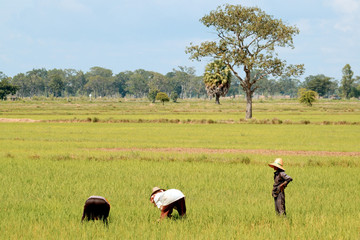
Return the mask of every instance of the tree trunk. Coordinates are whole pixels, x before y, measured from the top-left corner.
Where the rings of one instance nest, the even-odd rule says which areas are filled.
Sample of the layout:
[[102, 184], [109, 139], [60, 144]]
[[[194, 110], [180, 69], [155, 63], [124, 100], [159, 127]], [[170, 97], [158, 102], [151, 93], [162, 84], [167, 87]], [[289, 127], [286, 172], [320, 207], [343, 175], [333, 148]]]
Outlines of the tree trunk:
[[246, 92], [246, 102], [247, 100], [246, 109], [246, 119], [251, 119], [252, 117], [252, 93], [247, 91]]
[[215, 94], [216, 98], [215, 102], [216, 104], [220, 104], [219, 98], [220, 100], [220, 94]]

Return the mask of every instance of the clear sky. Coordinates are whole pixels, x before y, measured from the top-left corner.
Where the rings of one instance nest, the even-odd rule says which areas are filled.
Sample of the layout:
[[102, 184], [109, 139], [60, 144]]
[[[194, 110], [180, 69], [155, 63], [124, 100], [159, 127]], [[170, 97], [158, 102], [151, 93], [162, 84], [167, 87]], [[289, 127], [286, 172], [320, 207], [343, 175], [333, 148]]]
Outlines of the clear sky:
[[195, 67], [197, 76], [203, 73], [206, 62], [189, 61], [189, 55], [185, 53], [185, 48], [192, 42], [196, 44], [206, 40], [216, 39], [215, 33], [201, 24], [199, 19], [222, 4], [240, 4], [246, 6], [256, 6], [268, 13], [290, 25], [295, 25], [301, 30], [294, 40], [295, 49], [279, 49], [279, 56], [292, 64], [305, 64], [306, 71], [301, 80], [310, 75], [322, 74], [340, 80], [342, 75], [342, 69], [346, 64], [350, 64], [355, 76], [360, 76], [360, 0], [234, 0], [228, 1], [218, 0], [52, 0], [0, 0], [0, 71], [11, 77], [19, 73], [24, 73], [34, 68], [59, 69], [71, 68], [86, 71], [95, 66], [111, 69], [114, 74], [128, 70], [144, 69], [165, 74], [180, 66]]

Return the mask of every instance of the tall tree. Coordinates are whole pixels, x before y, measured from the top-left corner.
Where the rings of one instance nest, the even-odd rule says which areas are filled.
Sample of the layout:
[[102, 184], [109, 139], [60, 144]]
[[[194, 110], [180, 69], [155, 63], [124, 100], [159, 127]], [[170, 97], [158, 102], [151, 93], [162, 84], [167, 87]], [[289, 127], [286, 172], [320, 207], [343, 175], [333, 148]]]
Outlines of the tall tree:
[[148, 94], [148, 99], [153, 103], [155, 103], [156, 97], [157, 95], [160, 91], [157, 89], [150, 89], [149, 93]]
[[[246, 96], [247, 101], [246, 110], [246, 119], [252, 118], [252, 100], [253, 94], [257, 87], [256, 83], [264, 76], [270, 75], [280, 76], [285, 73], [290, 76], [295, 75], [302, 74], [303, 70], [303, 65], [286, 65], [286, 61], [279, 59], [275, 51], [275, 47], [289, 47], [293, 48], [293, 37], [300, 32], [296, 27], [286, 25], [280, 20], [274, 18], [256, 7], [244, 7], [240, 5], [224, 5], [204, 16], [200, 21], [207, 27], [212, 27], [216, 32], [218, 37], [217, 41], [208, 41], [204, 42], [199, 45], [191, 45], [187, 47], [186, 52], [191, 54], [191, 59], [199, 60], [204, 57], [211, 57], [217, 59], [221, 59], [231, 70], [234, 75], [238, 78]], [[259, 74], [251, 78], [251, 71], [256, 69], [259, 70]], [[240, 75], [239, 70], [243, 71], [243, 76]]]
[[61, 97], [63, 92], [65, 89], [65, 73], [63, 70], [59, 69], [53, 69], [48, 71], [48, 77], [49, 81], [46, 86], [47, 91], [51, 93], [56, 97]]
[[198, 98], [200, 98], [200, 96], [202, 96], [206, 95], [206, 88], [204, 88], [203, 76], [198, 76], [193, 78], [192, 78], [190, 82], [190, 87], [192, 94]]
[[328, 96], [334, 93], [334, 87], [333, 87], [335, 83], [333, 82], [331, 77], [328, 77], [322, 74], [318, 74], [320, 75], [311, 75], [305, 78], [304, 84], [303, 84], [306, 89], [312, 90], [318, 93], [320, 97], [321, 96]]
[[127, 71], [123, 72], [118, 73], [120, 74], [115, 75], [114, 79], [114, 83], [115, 87], [120, 95], [123, 97], [127, 94], [128, 91], [126, 89], [126, 84], [129, 80], [129, 79], [132, 74], [132, 72], [130, 71]]
[[355, 79], [353, 77], [353, 71], [351, 70], [351, 66], [348, 64], [346, 64], [342, 70], [343, 76], [342, 75], [341, 86], [341, 91], [344, 97], [348, 99], [352, 90], [353, 86], [353, 84], [355, 81]]
[[51, 79], [49, 85], [50, 92], [56, 97], [61, 97], [62, 95], [63, 89], [64, 91], [65, 85], [62, 76], [59, 74], [54, 74], [56, 75], [52, 75], [50, 79]]
[[171, 86], [172, 92], [176, 92], [178, 97], [181, 95], [182, 89], [182, 85], [181, 81], [178, 80], [178, 75], [175, 69], [174, 68], [172, 72], [168, 72], [165, 76], [168, 80], [168, 84]]
[[10, 78], [2, 76], [1, 75], [0, 82], [0, 100], [5, 100], [7, 99], [7, 95], [11, 94], [15, 94], [18, 89], [18, 86], [12, 85], [9, 81]]
[[86, 77], [88, 81], [85, 87], [86, 88], [88, 89], [88, 93], [94, 92], [95, 96], [99, 96], [102, 97], [106, 95], [110, 95], [115, 93], [115, 88], [111, 88], [114, 86], [114, 80], [112, 70], [99, 67], [92, 67], [89, 72], [86, 73]]
[[24, 73], [20, 73], [16, 75], [12, 78], [12, 84], [16, 85], [20, 88], [19, 89], [17, 93], [20, 97], [26, 97], [30, 96], [30, 88], [27, 79], [26, 75]]
[[192, 79], [196, 77], [195, 74], [195, 70], [193, 67], [179, 66], [178, 69], [173, 69], [173, 72], [174, 74], [172, 78], [174, 80], [179, 84], [180, 84], [181, 90], [180, 97], [182, 98], [186, 98], [190, 97], [191, 93], [191, 88], [192, 84], [191, 83]]
[[63, 69], [63, 74], [64, 80], [63, 78], [64, 84], [65, 94], [68, 96], [75, 96], [78, 92], [81, 86], [81, 79], [78, 78], [79, 71], [78, 71], [74, 69], [65, 69], [64, 71]]
[[219, 60], [215, 60], [215, 61], [208, 64], [205, 69], [204, 77], [204, 81], [205, 85], [208, 95], [215, 97], [215, 102], [216, 104], [220, 104], [220, 96], [225, 96], [229, 90], [231, 81], [231, 72], [229, 68], [228, 68], [226, 64]]
[[138, 69], [133, 72], [129, 78], [129, 79], [126, 84], [126, 89], [129, 93], [134, 95], [136, 97], [144, 97], [148, 94], [149, 90], [149, 86], [148, 84], [149, 80], [151, 77], [151, 73], [147, 71], [142, 69]]
[[0, 81], [4, 79], [7, 79], [9, 77], [1, 71], [0, 72]]
[[235, 99], [236, 95], [240, 95], [243, 94], [242, 89], [240, 86], [240, 83], [238, 79], [233, 75], [232, 75], [230, 88], [228, 94], [234, 97]]
[[35, 95], [39, 96], [42, 95], [48, 96], [48, 90], [47, 88], [49, 80], [48, 77], [48, 71], [44, 68], [40, 68], [42, 69], [34, 69], [26, 73], [27, 83], [28, 86], [30, 91], [29, 96], [32, 97]]
[[[151, 70], [148, 82], [149, 89], [156, 89], [162, 92], [164, 92], [168, 94], [170, 94], [172, 90], [171, 86], [167, 83], [169, 83], [167, 77], [159, 73], [155, 72], [152, 72]], [[155, 96], [156, 98], [156, 95]]]
[[350, 94], [351, 97], [359, 98], [360, 96], [360, 76], [357, 76], [355, 79], [354, 83], [353, 84], [352, 90]]
[[80, 71], [76, 74], [75, 79], [77, 85], [76, 89], [78, 90], [76, 92], [81, 95], [85, 95], [86, 91], [86, 88], [85, 87], [88, 81], [86, 78], [84, 73], [82, 72], [84, 71]]
[[294, 79], [288, 76], [284, 75], [276, 82], [277, 89], [281, 95], [290, 95], [290, 97], [295, 97], [297, 94], [300, 83], [301, 82], [297, 79]]
[[279, 92], [278, 85], [278, 83], [273, 79], [268, 79], [267, 77], [263, 77], [265, 78], [260, 79], [257, 84], [258, 84], [258, 87], [255, 92], [258, 94], [266, 96], [270, 96], [275, 95], [276, 92]]

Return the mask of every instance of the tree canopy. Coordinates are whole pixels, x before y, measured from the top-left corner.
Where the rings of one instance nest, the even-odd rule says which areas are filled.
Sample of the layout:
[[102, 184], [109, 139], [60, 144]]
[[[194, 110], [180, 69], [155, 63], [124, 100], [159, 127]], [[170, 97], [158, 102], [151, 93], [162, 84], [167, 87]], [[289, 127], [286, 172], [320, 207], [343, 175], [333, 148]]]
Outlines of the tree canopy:
[[[303, 65], [287, 65], [285, 61], [278, 58], [276, 51], [276, 47], [289, 47], [293, 48], [293, 37], [300, 32], [295, 26], [289, 26], [267, 14], [259, 8], [255, 7], [244, 7], [240, 5], [224, 5], [204, 16], [200, 21], [207, 27], [214, 29], [217, 35], [217, 41], [206, 41], [198, 45], [191, 44], [186, 50], [187, 53], [191, 54], [190, 59], [200, 60], [205, 57], [222, 60], [231, 70], [233, 74], [237, 77], [246, 95], [247, 101], [246, 118], [252, 118], [252, 100], [253, 94], [257, 87], [256, 83], [266, 75], [271, 75], [280, 76], [284, 74], [291, 76], [296, 76], [303, 73]], [[258, 70], [258, 74], [252, 78], [251, 73], [254, 70]], [[239, 71], [243, 72], [242, 76]]]
[[[160, 88], [159, 91], [167, 93], [170, 96], [177, 96], [173, 100], [180, 98], [205, 98], [207, 93], [204, 81], [204, 75], [195, 75], [193, 68], [183, 67], [179, 67], [164, 75], [153, 71], [148, 71], [141, 69], [133, 71], [124, 71], [114, 75], [111, 70], [107, 69], [93, 72], [92, 67], [89, 72], [85, 72], [72, 69], [34, 69], [25, 73], [19, 73], [12, 77], [9, 77], [0, 71], [0, 80], [6, 79], [12, 86], [17, 86], [16, 97], [32, 97], [37, 96], [52, 97], [72, 97], [89, 96], [91, 93], [93, 98], [102, 97], [137, 97], [142, 98], [148, 96], [149, 92], [154, 86]], [[295, 96], [299, 88], [305, 88], [321, 92], [319, 96], [326, 97], [333, 95], [344, 94], [346, 81], [339, 84], [337, 80], [330, 80], [331, 85], [329, 88], [326, 83], [330, 78], [322, 74], [306, 77], [304, 82], [300, 82], [298, 79], [284, 75], [279, 78], [275, 78], [267, 75], [257, 81], [254, 94], [267, 96], [286, 95]], [[244, 96], [244, 92], [239, 80], [236, 76], [232, 74], [227, 95], [236, 96], [240, 95]], [[355, 76], [352, 72], [348, 97], [360, 97], [360, 76]], [[252, 78], [260, 74], [258, 70], [254, 70], [250, 73]], [[323, 95], [321, 89], [328, 89], [327, 93]], [[106, 72], [111, 74], [104, 74], [101, 72]]]
[[311, 107], [313, 103], [314, 102], [315, 102], [318, 95], [315, 91], [309, 90], [304, 88], [300, 88], [298, 94], [299, 98], [299, 102]]
[[220, 96], [225, 96], [229, 90], [231, 82], [231, 72], [227, 65], [223, 63], [223, 62], [219, 60], [215, 60], [207, 65], [205, 69], [204, 77], [204, 81], [205, 85], [208, 95], [213, 96], [216, 98], [216, 104], [220, 104], [219, 100]]
[[4, 74], [2, 77], [2, 72], [0, 72], [0, 100], [5, 100], [7, 99], [7, 95], [11, 94], [15, 94], [18, 89], [18, 86], [12, 85], [13, 84], [9, 83], [8, 76], [7, 78]]
[[166, 93], [162, 92], [158, 92], [156, 96], [156, 100], [158, 100], [162, 102], [164, 106], [164, 102], [168, 102], [170, 99]]
[[345, 98], [350, 98], [353, 87], [354, 89], [354, 84], [355, 80], [353, 77], [353, 71], [351, 70], [351, 66], [348, 64], [347, 64], [343, 67], [342, 71], [343, 75], [341, 82], [341, 86], [340, 88], [342, 93]]
[[305, 78], [305, 80], [303, 84], [306, 89], [312, 90], [316, 92], [321, 96], [328, 96], [334, 94], [337, 86], [337, 82], [331, 80], [333, 79], [322, 74], [318, 74], [320, 75], [314, 75], [316, 76], [311, 75]]

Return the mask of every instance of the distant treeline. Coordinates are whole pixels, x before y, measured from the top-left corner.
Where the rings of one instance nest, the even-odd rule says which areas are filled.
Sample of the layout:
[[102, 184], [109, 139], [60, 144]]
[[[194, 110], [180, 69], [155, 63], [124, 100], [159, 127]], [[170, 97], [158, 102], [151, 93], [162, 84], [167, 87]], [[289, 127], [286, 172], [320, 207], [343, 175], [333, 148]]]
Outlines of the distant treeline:
[[[93, 67], [87, 72], [80, 71], [72, 69], [55, 69], [49, 70], [43, 69], [34, 69], [25, 73], [20, 73], [10, 78], [0, 71], [0, 81], [6, 80], [10, 84], [17, 86], [16, 96], [21, 97], [26, 97], [41, 96], [50, 97], [89, 96], [90, 94], [94, 97], [124, 97], [126, 96], [138, 98], [146, 97], [151, 90], [156, 90], [170, 94], [175, 91], [180, 98], [198, 98], [207, 96], [202, 76], [196, 76], [194, 68], [181, 66], [164, 75], [157, 72], [140, 69], [133, 71], [125, 71], [114, 75], [112, 70], [100, 67]], [[333, 79], [324, 75], [307, 76], [304, 82], [300, 82], [300, 80], [284, 76], [278, 79], [273, 79], [266, 77], [258, 81], [257, 88], [254, 94], [267, 96], [282, 95], [287, 95], [291, 97], [296, 97], [300, 88], [306, 88], [317, 92], [319, 96], [326, 97], [333, 95], [342, 95], [345, 97], [360, 97], [360, 88], [359, 77], [353, 78], [351, 74], [350, 86], [346, 86], [346, 82], [342, 81], [349, 76], [344, 76], [340, 83]], [[227, 96], [244, 94], [239, 83], [236, 78], [232, 78], [230, 89]]]

